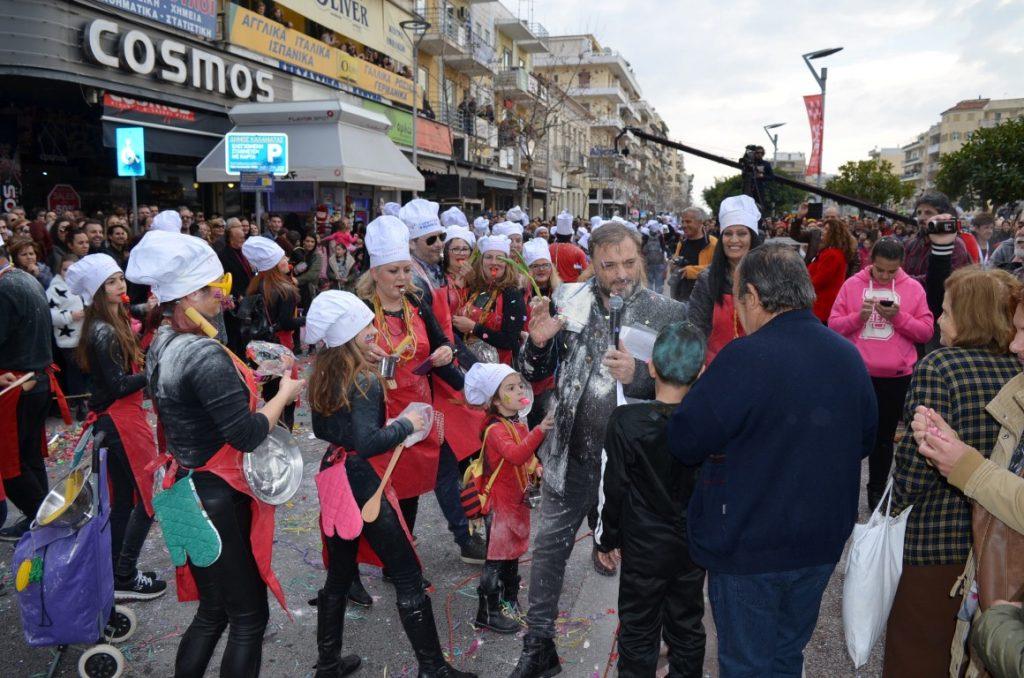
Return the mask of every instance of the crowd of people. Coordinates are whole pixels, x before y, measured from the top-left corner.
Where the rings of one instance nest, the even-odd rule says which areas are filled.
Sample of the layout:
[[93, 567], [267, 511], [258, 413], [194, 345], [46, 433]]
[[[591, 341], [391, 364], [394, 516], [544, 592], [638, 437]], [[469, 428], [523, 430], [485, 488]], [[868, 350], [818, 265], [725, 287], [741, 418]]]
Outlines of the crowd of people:
[[[105, 439], [111, 485], [112, 577], [119, 600], [149, 600], [165, 594], [168, 584], [137, 562], [155, 516], [154, 493], [189, 484], [222, 548], [212, 557], [198, 544], [177, 567], [177, 595], [200, 604], [178, 647], [175, 676], [203, 676], [226, 627], [221, 675], [259, 675], [270, 592], [288, 610], [271, 562], [275, 511], [248, 486], [237, 461], [278, 429], [293, 429], [296, 397], [306, 393], [314, 436], [325, 444], [317, 481], [327, 578], [317, 594], [316, 677], [349, 675], [360, 666], [359, 656], [342, 652], [346, 608], [374, 604], [359, 579], [359, 563], [377, 565], [395, 588], [399, 618], [423, 676], [467, 677], [443, 655], [415, 538], [420, 497], [433, 492], [462, 561], [480, 567], [476, 629], [505, 635], [526, 630], [513, 678], [553, 676], [562, 670], [554, 638], [566, 566], [586, 519], [594, 570], [619, 579], [618, 671], [621, 676], [653, 676], [665, 644], [670, 676], [703, 676], [705, 581], [717, 632], [721, 676], [800, 675], [822, 597], [857, 519], [862, 485], [873, 510], [890, 494], [893, 514], [910, 506], [901, 577], [886, 631], [884, 675], [956, 675], [969, 664], [996, 676], [1019, 675], [1024, 662], [1023, 568], [1018, 566], [1024, 461], [1024, 217], [1021, 212], [963, 214], [942, 194], [921, 195], [910, 224], [844, 216], [835, 207], [810, 220], [807, 205], [773, 223], [748, 195], [726, 197], [713, 220], [699, 207], [635, 222], [619, 217], [533, 219], [519, 207], [474, 218], [424, 199], [384, 204], [368, 225], [319, 205], [309, 216], [269, 214], [263, 222], [150, 205], [100, 214], [13, 211], [0, 217], [0, 386], [0, 457], [1, 489], [22, 517], [0, 531], [0, 541], [20, 540], [50, 488], [44, 463], [47, 418], [54, 403]], [[254, 339], [286, 347], [282, 372], [258, 380], [247, 348]], [[520, 604], [520, 559], [531, 550], [527, 605]], [[147, 423], [143, 399], [152, 399], [160, 435]], [[383, 491], [378, 517], [364, 517]], [[306, 378], [290, 357], [305, 355]]]

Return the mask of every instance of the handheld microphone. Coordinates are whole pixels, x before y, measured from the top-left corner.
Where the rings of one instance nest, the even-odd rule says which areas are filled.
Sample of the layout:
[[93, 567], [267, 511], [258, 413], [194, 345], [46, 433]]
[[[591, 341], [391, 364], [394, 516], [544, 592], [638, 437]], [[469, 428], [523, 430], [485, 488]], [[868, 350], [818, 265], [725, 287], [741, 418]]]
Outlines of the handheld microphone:
[[617, 350], [619, 345], [619, 341], [621, 328], [621, 313], [624, 303], [622, 297], [618, 295], [611, 295], [609, 299], [609, 331], [610, 329], [609, 339], [610, 347]]

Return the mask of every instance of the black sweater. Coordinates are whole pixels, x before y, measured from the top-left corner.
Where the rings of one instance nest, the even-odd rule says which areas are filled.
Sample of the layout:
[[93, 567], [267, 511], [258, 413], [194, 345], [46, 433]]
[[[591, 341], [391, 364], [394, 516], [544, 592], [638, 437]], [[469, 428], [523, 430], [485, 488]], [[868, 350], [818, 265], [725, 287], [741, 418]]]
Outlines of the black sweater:
[[120, 345], [117, 341], [114, 328], [104, 321], [95, 321], [90, 328], [89, 335], [85, 338], [92, 383], [92, 392], [88, 407], [95, 412], [103, 412], [117, 400], [143, 389], [147, 382], [145, 373], [132, 374], [124, 369], [125, 360]]
[[147, 356], [147, 374], [167, 443], [168, 450], [183, 467], [192, 468], [203, 465], [227, 442], [242, 452], [252, 452], [269, 434], [269, 422], [263, 414], [250, 412], [248, 391], [226, 349], [215, 340], [191, 334], [177, 334], [165, 325], [158, 329]]
[[[39, 282], [32, 276], [24, 271], [12, 267], [4, 273], [0, 273], [0, 373], [11, 371], [33, 371], [41, 374], [53, 361], [51, 347], [53, 343], [52, 322], [45, 293]], [[46, 383], [48, 388], [48, 382], [45, 378], [37, 380], [41, 384]]]
[[379, 379], [371, 375], [361, 375], [357, 377], [358, 384], [349, 389], [349, 407], [340, 409], [332, 414], [326, 415], [312, 411], [313, 434], [319, 439], [357, 453], [360, 457], [367, 459], [392, 450], [414, 431], [412, 425], [406, 418], [401, 418], [386, 426], [384, 392]]

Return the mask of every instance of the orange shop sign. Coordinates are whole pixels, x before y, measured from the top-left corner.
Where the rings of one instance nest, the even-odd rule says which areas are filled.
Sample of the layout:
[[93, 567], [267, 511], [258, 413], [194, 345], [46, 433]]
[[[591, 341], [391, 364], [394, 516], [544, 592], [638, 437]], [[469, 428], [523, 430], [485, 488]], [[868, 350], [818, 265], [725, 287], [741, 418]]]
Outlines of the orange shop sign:
[[422, 150], [448, 156], [452, 155], [452, 139], [449, 127], [421, 117], [416, 120], [417, 142], [417, 147]]

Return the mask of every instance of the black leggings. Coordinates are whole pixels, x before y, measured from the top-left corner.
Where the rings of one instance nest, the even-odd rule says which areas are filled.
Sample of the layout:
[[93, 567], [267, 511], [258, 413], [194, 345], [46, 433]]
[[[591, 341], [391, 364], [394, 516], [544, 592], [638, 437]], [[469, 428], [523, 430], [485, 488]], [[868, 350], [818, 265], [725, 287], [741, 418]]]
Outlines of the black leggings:
[[[21, 392], [17, 407], [18, 437], [20, 469], [20, 475], [14, 478], [7, 478], [3, 480], [6, 493], [11, 502], [30, 520], [35, 518], [37, 511], [48, 491], [48, 481], [41, 451], [45, 441], [45, 424], [50, 402], [50, 391], [47, 382], [45, 387], [38, 386], [31, 392]], [[47, 376], [43, 374], [42, 379], [47, 380]]]
[[124, 583], [135, 577], [137, 562], [153, 521], [147, 513], [139, 494], [136, 480], [117, 430], [110, 418], [104, 415], [95, 423], [95, 430], [105, 434], [102, 446], [107, 448], [107, 468], [112, 488], [110, 521], [111, 525], [111, 544], [115, 578]]
[[260, 576], [250, 543], [251, 498], [233, 489], [223, 480], [211, 473], [198, 471], [192, 476], [203, 507], [219, 534], [222, 542], [222, 552], [217, 561], [208, 567], [189, 566], [198, 588], [199, 606], [191, 624], [183, 636], [178, 649], [174, 674], [176, 678], [201, 678], [225, 627], [229, 627], [219, 675], [225, 678], [247, 678], [260, 675], [263, 637], [269, 617], [267, 588]]
[[[398, 605], [405, 608], [420, 605], [424, 598], [421, 569], [415, 553], [402, 528], [397, 514], [387, 501], [383, 498], [379, 517], [373, 523], [364, 523], [362, 533], [383, 563], [395, 585]], [[329, 559], [325, 589], [328, 594], [346, 595], [357, 571], [356, 556], [360, 539], [346, 540], [336, 536], [326, 537]], [[373, 495], [380, 483], [380, 477], [368, 462], [356, 456], [348, 456], [345, 462], [349, 481], [357, 503], [360, 507]]]
[[[879, 497], [884, 491], [892, 465], [894, 437], [903, 413], [905, 397], [911, 378], [910, 374], [902, 377], [888, 378], [871, 377], [871, 381], [875, 391], [878, 409], [878, 426], [875, 443], [869, 457], [869, 478], [867, 486], [869, 493]], [[868, 506], [869, 510], [873, 510], [875, 506]]]

